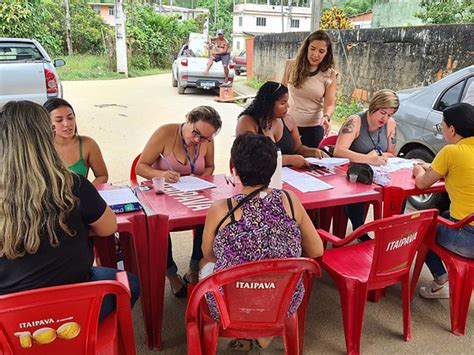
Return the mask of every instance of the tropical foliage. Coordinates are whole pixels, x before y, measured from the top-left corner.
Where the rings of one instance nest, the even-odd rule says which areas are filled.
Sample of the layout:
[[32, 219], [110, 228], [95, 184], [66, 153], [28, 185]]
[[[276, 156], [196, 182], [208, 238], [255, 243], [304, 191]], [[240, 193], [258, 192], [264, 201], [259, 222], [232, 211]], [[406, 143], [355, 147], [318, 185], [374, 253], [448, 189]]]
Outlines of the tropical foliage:
[[431, 1], [424, 1], [421, 5], [422, 10], [415, 15], [426, 23], [439, 24], [464, 23], [474, 23], [474, 0], [433, 0]]
[[347, 15], [340, 9], [336, 7], [332, 7], [331, 9], [324, 11], [320, 19], [320, 29], [351, 29], [353, 28], [352, 24], [348, 20]]

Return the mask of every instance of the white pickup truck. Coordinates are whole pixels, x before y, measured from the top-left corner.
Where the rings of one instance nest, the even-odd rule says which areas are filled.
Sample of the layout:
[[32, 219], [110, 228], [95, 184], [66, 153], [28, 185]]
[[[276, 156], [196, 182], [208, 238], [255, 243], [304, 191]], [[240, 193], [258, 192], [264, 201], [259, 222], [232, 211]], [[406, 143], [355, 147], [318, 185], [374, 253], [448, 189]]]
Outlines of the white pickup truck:
[[62, 97], [62, 87], [57, 73], [55, 67], [59, 67], [65, 65], [64, 60], [57, 59], [53, 62], [42, 46], [37, 41], [32, 39], [10, 38], [0, 38], [0, 108], [9, 101], [28, 100], [42, 104], [48, 99], [54, 97]]
[[[213, 63], [208, 75], [204, 75], [209, 59], [210, 52], [206, 37], [201, 34], [191, 33], [189, 43], [183, 46], [180, 50], [177, 57], [174, 61], [172, 67], [172, 86], [178, 88], [178, 94], [184, 94], [186, 87], [192, 87], [206, 89], [210, 89], [217, 88], [223, 84], [225, 80], [224, 70], [221, 61]], [[231, 61], [229, 64], [229, 81], [233, 82], [234, 74], [234, 65]]]

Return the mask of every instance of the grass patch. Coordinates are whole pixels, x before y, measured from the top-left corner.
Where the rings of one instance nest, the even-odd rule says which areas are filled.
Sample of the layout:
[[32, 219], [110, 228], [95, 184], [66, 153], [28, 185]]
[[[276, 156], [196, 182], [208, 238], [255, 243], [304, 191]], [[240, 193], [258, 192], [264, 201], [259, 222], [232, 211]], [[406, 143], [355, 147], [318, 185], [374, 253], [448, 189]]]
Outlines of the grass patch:
[[334, 113], [332, 117], [332, 120], [340, 122], [344, 121], [347, 117], [354, 114], [362, 111], [363, 109], [363, 105], [361, 102], [354, 100], [350, 103], [345, 102], [341, 100], [336, 101], [336, 105]]
[[[61, 57], [66, 61], [66, 65], [57, 69], [61, 80], [69, 81], [86, 80], [105, 80], [122, 79], [126, 77], [124, 75], [112, 71], [109, 67], [109, 58], [105, 55], [75, 55]], [[160, 69], [156, 68], [141, 70], [129, 68], [129, 77], [135, 77], [161, 74], [171, 72], [167, 69]]]
[[260, 87], [266, 82], [260, 81], [258, 79], [252, 78], [251, 80], [247, 80], [246, 83], [246, 85], [257, 90], [261, 88]]

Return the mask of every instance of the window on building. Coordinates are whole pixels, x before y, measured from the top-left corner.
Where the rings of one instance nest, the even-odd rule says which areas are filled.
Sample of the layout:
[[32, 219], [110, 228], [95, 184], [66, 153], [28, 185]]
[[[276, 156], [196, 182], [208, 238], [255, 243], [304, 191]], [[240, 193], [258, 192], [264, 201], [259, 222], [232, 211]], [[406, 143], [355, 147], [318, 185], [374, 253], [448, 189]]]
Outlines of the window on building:
[[237, 41], [236, 44], [236, 49], [239, 50], [240, 48], [240, 41]]
[[243, 18], [241, 15], [238, 19], [238, 25], [240, 28], [243, 24]]
[[256, 20], [256, 26], [258, 26], [265, 27], [266, 25], [266, 18], [262, 17], [257, 17]]
[[300, 20], [298, 19], [291, 19], [291, 23], [290, 27], [293, 28], [299, 28], [300, 26]]
[[109, 15], [114, 15], [114, 8], [113, 7], [109, 7], [109, 12], [108, 10]]

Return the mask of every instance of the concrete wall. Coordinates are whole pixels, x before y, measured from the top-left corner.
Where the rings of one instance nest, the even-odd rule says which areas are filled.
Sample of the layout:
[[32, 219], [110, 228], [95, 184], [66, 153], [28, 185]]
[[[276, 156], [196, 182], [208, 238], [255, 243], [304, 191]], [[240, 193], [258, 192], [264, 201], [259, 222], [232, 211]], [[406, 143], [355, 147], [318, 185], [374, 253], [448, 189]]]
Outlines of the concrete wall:
[[[474, 41], [472, 36], [474, 25], [443, 25], [439, 26], [427, 26], [348, 30], [344, 31], [329, 31], [335, 45], [336, 66], [339, 73], [338, 93], [345, 98], [356, 97], [363, 99], [370, 97], [372, 93], [382, 88], [397, 90], [427, 85], [454, 71], [474, 64]], [[281, 80], [286, 59], [294, 57], [300, 44], [308, 34], [306, 31], [296, 33], [272, 34], [256, 37], [254, 45], [254, 76], [260, 80]]]
[[422, 20], [416, 17], [415, 14], [421, 10], [420, 3], [421, 5], [422, 0], [376, 0], [372, 9], [373, 13], [372, 28], [383, 27], [406, 26], [422, 25]]

